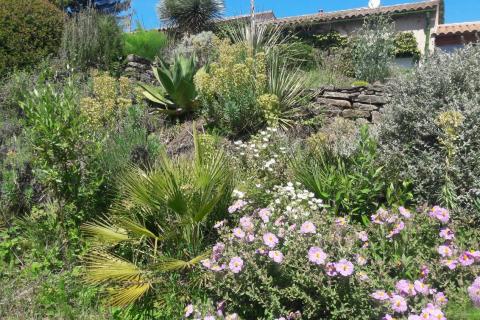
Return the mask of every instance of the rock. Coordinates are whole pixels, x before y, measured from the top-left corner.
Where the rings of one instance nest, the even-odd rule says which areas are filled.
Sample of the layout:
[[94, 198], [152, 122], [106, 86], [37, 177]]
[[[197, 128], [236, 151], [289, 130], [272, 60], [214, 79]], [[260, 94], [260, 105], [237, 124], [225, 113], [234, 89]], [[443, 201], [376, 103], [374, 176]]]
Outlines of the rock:
[[367, 111], [371, 111], [378, 110], [378, 106], [369, 104], [364, 104], [355, 102], [354, 104], [353, 102], [353, 108], [356, 109]]
[[352, 106], [350, 102], [346, 100], [341, 100], [322, 98], [318, 98], [317, 101], [318, 104], [332, 106], [344, 108], [351, 108]]
[[352, 109], [347, 109], [342, 111], [342, 116], [345, 118], [368, 118], [370, 117], [370, 113], [371, 112], [367, 111]]
[[387, 103], [387, 101], [385, 97], [383, 96], [372, 95], [368, 95], [362, 94], [355, 98], [355, 101], [362, 103], [371, 104], [380, 104], [382, 105]]
[[371, 124], [370, 123], [367, 119], [363, 118], [359, 118], [355, 120], [355, 123], [360, 126], [367, 124]]
[[135, 63], [139, 63], [145, 65], [151, 65], [152, 63], [151, 61], [147, 59], [133, 54], [129, 54], [126, 59], [127, 62], [129, 63], [133, 62]]
[[[193, 124], [190, 120], [181, 125], [181, 127], [175, 135], [173, 139], [166, 144], [167, 153], [171, 156], [178, 156], [182, 154], [189, 154], [193, 153], [194, 148], [193, 133]], [[195, 122], [195, 129], [199, 132], [203, 132], [204, 120], [199, 121]]]
[[341, 99], [348, 100], [350, 99], [350, 95], [347, 93], [336, 92], [332, 92], [326, 91], [328, 92], [324, 92], [323, 97], [327, 98], [336, 99]]

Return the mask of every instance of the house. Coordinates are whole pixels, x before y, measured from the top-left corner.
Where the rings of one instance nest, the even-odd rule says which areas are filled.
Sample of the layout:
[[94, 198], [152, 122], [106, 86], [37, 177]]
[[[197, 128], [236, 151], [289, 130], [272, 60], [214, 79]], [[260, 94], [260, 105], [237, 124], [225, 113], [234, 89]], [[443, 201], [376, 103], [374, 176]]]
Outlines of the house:
[[[343, 35], [350, 35], [356, 32], [362, 25], [364, 19], [368, 16], [376, 14], [388, 14], [395, 23], [395, 27], [398, 32], [412, 32], [416, 38], [420, 53], [431, 52], [437, 47], [448, 51], [479, 40], [480, 30], [480, 22], [457, 24], [444, 24], [444, 0], [430, 0], [421, 2], [401, 4], [376, 8], [362, 8], [330, 12], [320, 12], [312, 14], [279, 18], [271, 11], [255, 13], [259, 23], [267, 23], [287, 27], [301, 34], [316, 34], [336, 31]], [[228, 21], [241, 20], [249, 21], [250, 15], [239, 16], [227, 18]]]

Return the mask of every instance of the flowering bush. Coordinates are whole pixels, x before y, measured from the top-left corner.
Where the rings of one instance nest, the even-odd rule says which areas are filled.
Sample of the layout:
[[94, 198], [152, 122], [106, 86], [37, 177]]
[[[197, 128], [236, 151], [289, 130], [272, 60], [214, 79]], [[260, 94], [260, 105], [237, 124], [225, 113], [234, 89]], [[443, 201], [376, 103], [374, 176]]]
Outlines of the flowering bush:
[[459, 292], [468, 291], [474, 303], [478, 303], [479, 286], [474, 274], [479, 272], [480, 252], [478, 248], [479, 233], [468, 234], [463, 231], [456, 233], [448, 210], [437, 206], [430, 208], [422, 207], [413, 212], [402, 207], [387, 210], [382, 208], [370, 216], [370, 223], [363, 225], [354, 224], [345, 217], [335, 217], [328, 212], [320, 200], [297, 184], [290, 183], [266, 192], [271, 200], [267, 207], [259, 207], [254, 200], [244, 197], [236, 201], [228, 210], [239, 223], [230, 227], [224, 222], [216, 224], [221, 239], [213, 248], [211, 256], [201, 262], [208, 273], [207, 285], [215, 297], [222, 301], [223, 309], [246, 319], [317, 319], [321, 318], [336, 319], [368, 319], [445, 319], [445, 306], [449, 300], [457, 299]]

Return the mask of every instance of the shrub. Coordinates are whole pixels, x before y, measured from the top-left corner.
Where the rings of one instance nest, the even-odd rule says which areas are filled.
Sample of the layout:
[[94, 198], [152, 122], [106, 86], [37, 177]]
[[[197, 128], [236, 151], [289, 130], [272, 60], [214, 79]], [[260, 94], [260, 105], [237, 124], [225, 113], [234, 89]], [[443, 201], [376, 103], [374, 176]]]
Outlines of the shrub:
[[353, 61], [355, 72], [355, 77], [359, 80], [364, 80], [372, 83], [376, 81], [383, 81], [390, 75], [390, 65], [393, 60], [395, 51], [394, 42], [394, 26], [390, 19], [381, 15], [379, 16], [373, 16], [366, 18], [362, 27], [353, 42]]
[[122, 59], [123, 46], [122, 45], [122, 31], [118, 25], [115, 17], [110, 15], [103, 15], [92, 9], [87, 9], [76, 14], [66, 23], [63, 35], [60, 53], [62, 57], [66, 59], [70, 65], [83, 69], [90, 67], [99, 68], [105, 70], [114, 71], [119, 65]]
[[475, 217], [479, 222], [479, 209], [475, 207], [475, 201], [480, 196], [479, 145], [480, 126], [478, 122], [480, 111], [480, 82], [477, 75], [480, 71], [480, 47], [468, 47], [451, 55], [438, 52], [423, 63], [409, 75], [405, 75], [394, 81], [391, 86], [392, 98], [386, 109], [380, 135], [382, 150], [387, 162], [393, 165], [402, 172], [403, 177], [413, 180], [416, 194], [419, 200], [440, 203], [458, 209], [462, 208], [468, 215], [469, 220]]
[[133, 54], [149, 59], [153, 61], [155, 57], [159, 56], [161, 50], [165, 48], [167, 44], [167, 36], [163, 33], [156, 30], [145, 30], [142, 28], [136, 28], [138, 29], [131, 33], [126, 33], [123, 35], [124, 47], [124, 54], [126, 55]]
[[226, 39], [219, 43], [219, 58], [206, 69], [200, 69], [195, 78], [195, 82], [203, 108], [205, 113], [212, 122], [227, 134], [238, 134], [248, 132], [263, 122], [262, 110], [257, 105], [257, 99], [266, 92], [267, 81], [266, 56], [262, 52], [252, 55], [242, 43], [230, 44]]
[[412, 57], [417, 61], [420, 57], [420, 52], [418, 48], [418, 43], [413, 33], [414, 32], [402, 32], [396, 34], [394, 43], [395, 47], [395, 57]]
[[23, 68], [36, 64], [49, 55], [57, 52], [60, 44], [61, 36], [65, 17], [63, 13], [53, 5], [46, 0], [10, 0], [0, 2], [0, 76], [16, 68]]
[[175, 48], [174, 48], [170, 54], [170, 60], [173, 60], [177, 56], [193, 57], [195, 60], [198, 67], [202, 67], [214, 61], [217, 55], [217, 50], [216, 43], [218, 40], [214, 33], [210, 31], [205, 31], [198, 34], [187, 36], [185, 36]]
[[389, 210], [381, 209], [371, 215], [371, 223], [366, 226], [356, 225], [344, 217], [336, 217], [323, 208], [322, 201], [316, 198], [299, 184], [290, 183], [271, 189], [269, 206], [263, 206], [244, 194], [228, 208], [235, 218], [235, 222], [231, 227], [221, 223], [217, 225], [221, 240], [213, 247], [211, 256], [202, 263], [208, 274], [207, 286], [211, 289], [213, 301], [221, 301], [218, 306], [206, 310], [199, 306], [189, 306], [186, 315], [196, 317], [202, 311], [211, 313], [221, 311], [223, 315], [236, 313], [243, 319], [278, 319], [282, 317], [293, 319], [353, 319], [374, 319], [395, 317], [405, 319], [411, 314], [444, 314], [446, 302], [462, 303], [462, 294], [472, 282], [479, 269], [480, 253], [477, 240], [478, 232], [473, 230], [471, 234], [454, 233], [455, 229], [448, 216], [448, 210], [439, 207], [421, 208], [414, 212], [401, 207]]
[[[314, 193], [317, 198], [322, 199], [331, 210], [336, 213], [349, 215], [359, 220], [363, 219], [366, 213], [371, 212], [384, 205], [403, 204], [409, 200], [408, 183], [397, 184], [393, 177], [384, 177], [384, 168], [378, 163], [377, 142], [370, 134], [368, 126], [364, 126], [359, 130], [352, 124], [343, 127], [347, 129], [346, 135], [333, 131], [338, 135], [343, 136], [342, 139], [335, 139], [336, 135], [326, 129], [310, 139], [311, 149], [312, 154], [299, 155], [290, 162], [296, 180], [303, 184], [306, 188]], [[338, 121], [334, 126], [329, 127], [334, 129], [342, 127]]]

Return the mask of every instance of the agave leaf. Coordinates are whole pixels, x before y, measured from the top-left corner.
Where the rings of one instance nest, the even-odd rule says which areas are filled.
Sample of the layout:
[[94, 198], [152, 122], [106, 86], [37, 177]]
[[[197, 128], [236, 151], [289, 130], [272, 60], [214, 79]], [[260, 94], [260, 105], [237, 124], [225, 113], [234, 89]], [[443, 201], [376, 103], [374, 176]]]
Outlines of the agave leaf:
[[118, 227], [111, 223], [111, 221], [107, 218], [100, 218], [90, 222], [84, 223], [80, 228], [86, 236], [100, 243], [113, 245], [121, 242], [131, 240], [128, 235], [126, 230]]
[[174, 104], [173, 103], [173, 102], [166, 98], [164, 93], [161, 89], [145, 84], [140, 84], [140, 86], [143, 90], [142, 93], [144, 97], [153, 102], [162, 105], [166, 106]]
[[107, 288], [107, 292], [109, 293], [109, 297], [107, 300], [107, 304], [111, 306], [118, 307], [124, 307], [132, 304], [137, 301], [146, 294], [151, 287], [151, 283], [145, 283], [136, 285], [124, 287]]

